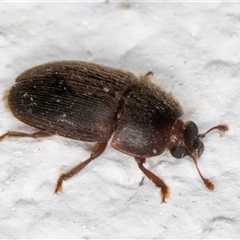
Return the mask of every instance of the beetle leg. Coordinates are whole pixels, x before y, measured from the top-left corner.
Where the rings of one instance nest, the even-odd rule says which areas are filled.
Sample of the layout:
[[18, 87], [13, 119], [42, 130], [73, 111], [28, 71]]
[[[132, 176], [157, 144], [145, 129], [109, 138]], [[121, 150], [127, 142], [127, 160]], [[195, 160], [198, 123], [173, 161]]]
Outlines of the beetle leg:
[[18, 132], [10, 131], [4, 134], [5, 135], [0, 136], [0, 141], [1, 141], [8, 137], [27, 137], [36, 138], [47, 137], [52, 135], [54, 135], [43, 131], [39, 131], [31, 134], [22, 132]]
[[155, 74], [151, 71], [147, 72], [144, 76], [145, 77], [151, 77]]
[[78, 173], [80, 171], [89, 163], [94, 159], [98, 157], [102, 154], [105, 149], [107, 145], [107, 142], [98, 142], [93, 146], [92, 151], [90, 157], [86, 160], [80, 163], [65, 173], [61, 174], [58, 179], [56, 185], [56, 187], [54, 193], [59, 193], [57, 192], [62, 191], [62, 183], [63, 181], [68, 179], [72, 177]]
[[143, 164], [144, 163], [146, 162], [146, 159], [144, 158], [135, 157], [136, 163], [137, 161], [138, 166], [143, 173], [154, 183], [155, 183], [156, 186], [161, 188], [161, 192], [162, 202], [166, 203], [165, 202], [165, 198], [168, 197], [169, 193], [168, 187], [166, 185], [161, 179], [151, 172], [144, 167]]

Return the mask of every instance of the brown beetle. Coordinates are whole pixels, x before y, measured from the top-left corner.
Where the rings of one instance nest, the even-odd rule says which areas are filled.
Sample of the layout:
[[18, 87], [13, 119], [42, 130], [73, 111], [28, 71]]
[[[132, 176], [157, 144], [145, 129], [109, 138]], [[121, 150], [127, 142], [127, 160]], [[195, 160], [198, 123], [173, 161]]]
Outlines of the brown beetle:
[[65, 173], [61, 174], [56, 184], [55, 193], [62, 190], [62, 182], [76, 174], [90, 162], [102, 154], [112, 134], [111, 146], [117, 150], [134, 157], [141, 171], [160, 188], [163, 203], [168, 195], [168, 188], [162, 180], [143, 166], [147, 158], [160, 155], [167, 147], [175, 158], [181, 158], [187, 155], [193, 159], [199, 174], [208, 189], [213, 189], [214, 185], [207, 179], [203, 177], [197, 165], [196, 159], [201, 156], [204, 148], [200, 138], [205, 137], [206, 133], [214, 129], [221, 131], [227, 131], [227, 125], [219, 125], [212, 128], [203, 134], [199, 134], [196, 124], [191, 121], [184, 123], [179, 119], [183, 113], [181, 106], [171, 95], [150, 81], [151, 72], [144, 76], [138, 77], [129, 72], [96, 64], [79, 61], [61, 61], [45, 64], [29, 69], [17, 77], [15, 85], [13, 85], [8, 94], [8, 105], [14, 116], [23, 122], [40, 130], [32, 134], [17, 132], [8, 132], [0, 137], [0, 141], [7, 137], [28, 137], [37, 138], [50, 136], [56, 134], [73, 139], [96, 142], [92, 150], [90, 157]]

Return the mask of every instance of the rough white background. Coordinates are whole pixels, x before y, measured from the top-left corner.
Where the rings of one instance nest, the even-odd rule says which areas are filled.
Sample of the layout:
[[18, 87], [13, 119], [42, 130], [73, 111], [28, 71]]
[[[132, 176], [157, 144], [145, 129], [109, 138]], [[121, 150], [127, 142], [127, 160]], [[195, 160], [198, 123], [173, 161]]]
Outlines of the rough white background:
[[[211, 132], [204, 140], [205, 150], [199, 162], [199, 166], [204, 176], [212, 180], [216, 186], [214, 191], [206, 190], [190, 158], [174, 159], [167, 151], [160, 156], [148, 160], [145, 166], [163, 179], [170, 188], [171, 194], [166, 204], [160, 204], [159, 190], [145, 177], [143, 186], [138, 186], [143, 176], [133, 158], [116, 151], [109, 147], [102, 156], [93, 162], [75, 177], [63, 183], [64, 192], [58, 195], [53, 194], [55, 181], [60, 173], [69, 169], [89, 156], [90, 144], [63, 138], [57, 136], [40, 140], [28, 139], [8, 139], [0, 143], [0, 238], [236, 238], [240, 238], [240, 119], [240, 3], [126, 3], [0, 3], [0, 95], [4, 96], [5, 90], [14, 84], [15, 77], [25, 70], [38, 64], [56, 60], [85, 60], [125, 69], [141, 75], [153, 70], [156, 83], [172, 93], [181, 103], [185, 113], [182, 119], [195, 121], [201, 133], [218, 123], [227, 123], [230, 130], [225, 133]], [[32, 132], [33, 129], [15, 119], [1, 100], [0, 105], [0, 135], [9, 130]]]

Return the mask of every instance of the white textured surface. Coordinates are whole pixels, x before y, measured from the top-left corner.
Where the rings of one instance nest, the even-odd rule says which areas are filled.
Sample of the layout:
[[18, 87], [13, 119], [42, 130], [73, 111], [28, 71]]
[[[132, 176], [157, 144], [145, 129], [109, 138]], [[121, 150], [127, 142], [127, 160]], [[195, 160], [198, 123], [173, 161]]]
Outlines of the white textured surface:
[[[143, 186], [138, 186], [143, 176], [132, 158], [114, 150], [109, 147], [103, 155], [88, 166], [78, 175], [64, 183], [64, 193], [53, 196], [54, 183], [58, 175], [88, 157], [89, 151], [88, 144], [58, 137], [38, 140], [30, 139], [8, 139], [0, 143], [0, 238], [240, 238], [240, 163], [239, 159], [240, 133], [240, 102], [239, 98], [240, 86], [240, 3], [88, 3], [1, 3], [0, 16], [0, 96], [13, 84], [16, 76], [23, 71], [38, 64], [54, 60], [77, 59], [100, 63], [129, 70], [137, 74], [143, 74], [153, 70], [156, 83], [172, 93], [180, 102], [185, 112], [183, 120], [192, 120], [196, 122], [201, 132], [219, 123], [228, 123], [230, 130], [225, 133], [212, 132], [203, 141], [206, 149], [198, 163], [203, 175], [211, 179], [216, 186], [213, 192], [207, 190], [200, 179], [194, 166], [189, 157], [179, 160], [173, 159], [167, 151], [162, 155], [148, 160], [146, 166], [164, 180], [171, 190], [171, 194], [166, 204], [160, 204], [159, 190], [145, 177]], [[30, 132], [32, 129], [14, 118], [0, 101], [0, 134], [10, 130]]]

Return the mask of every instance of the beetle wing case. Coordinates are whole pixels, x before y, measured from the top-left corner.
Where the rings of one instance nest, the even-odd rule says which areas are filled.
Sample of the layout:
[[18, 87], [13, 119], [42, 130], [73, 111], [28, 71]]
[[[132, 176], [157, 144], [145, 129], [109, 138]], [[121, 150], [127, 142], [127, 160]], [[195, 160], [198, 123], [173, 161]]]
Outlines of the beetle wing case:
[[174, 122], [183, 114], [180, 104], [169, 94], [159, 87], [155, 85], [146, 77], [141, 77], [137, 85], [133, 86], [125, 98], [125, 102], [123, 106], [123, 113], [118, 122], [111, 145], [113, 147], [120, 151], [136, 157], [142, 157], [144, 158], [159, 155], [165, 150], [170, 131]]
[[97, 142], [102, 141], [106, 141], [111, 137], [116, 120], [119, 103], [115, 97], [115, 93], [120, 90], [124, 92], [132, 82], [137, 81], [136, 77], [132, 73], [92, 63], [77, 61], [61, 61], [44, 64], [30, 69], [19, 75], [14, 86], [10, 90], [8, 97], [8, 101], [10, 109], [16, 118], [32, 126], [49, 133], [56, 134], [74, 139]]
[[154, 85], [147, 76], [138, 78], [133, 74], [129, 72], [113, 68], [91, 63], [79, 61], [62, 61], [44, 64], [30, 69], [21, 74], [16, 80], [15, 84], [10, 90], [8, 97], [9, 107], [16, 118], [32, 126], [51, 134], [57, 134], [62, 136], [85, 141], [102, 142], [107, 142], [115, 130], [111, 147], [133, 156], [149, 157], [159, 155], [164, 151], [171, 128], [176, 119], [182, 115], [182, 110], [178, 102], [172, 98], [171, 94], [167, 93], [159, 87]]

